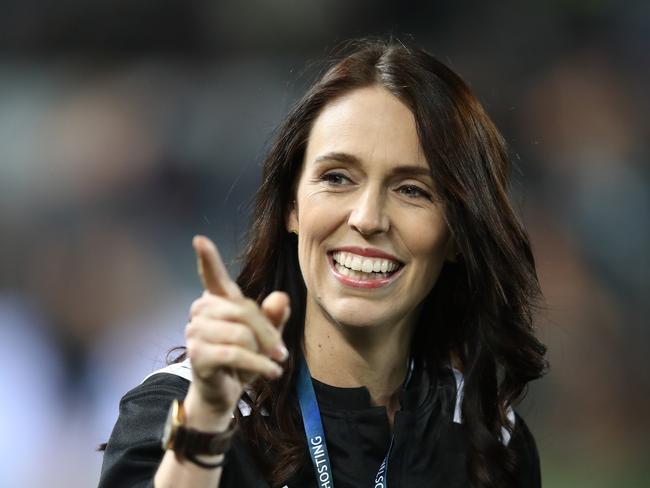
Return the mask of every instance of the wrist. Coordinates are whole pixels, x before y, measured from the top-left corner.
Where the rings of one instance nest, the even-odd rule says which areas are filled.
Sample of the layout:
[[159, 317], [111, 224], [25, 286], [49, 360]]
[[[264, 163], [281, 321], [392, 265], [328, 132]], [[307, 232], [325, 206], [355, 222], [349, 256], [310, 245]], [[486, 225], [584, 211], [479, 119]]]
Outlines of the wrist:
[[201, 431], [210, 432], [221, 432], [226, 430], [230, 424], [233, 417], [233, 411], [229, 410], [225, 411], [215, 408], [203, 400], [195, 388], [194, 389], [191, 384], [184, 402], [186, 421], [187, 426]]
[[201, 402], [192, 404], [193, 400], [190, 396], [190, 405], [194, 408], [191, 422], [187, 413], [185, 402], [174, 399], [171, 404], [161, 439], [162, 450], [173, 450], [180, 460], [184, 458], [203, 468], [213, 469], [223, 465], [223, 455], [230, 447], [233, 436], [236, 432], [236, 425], [229, 416], [219, 415], [215, 417], [207, 416], [199, 410], [203, 406]]

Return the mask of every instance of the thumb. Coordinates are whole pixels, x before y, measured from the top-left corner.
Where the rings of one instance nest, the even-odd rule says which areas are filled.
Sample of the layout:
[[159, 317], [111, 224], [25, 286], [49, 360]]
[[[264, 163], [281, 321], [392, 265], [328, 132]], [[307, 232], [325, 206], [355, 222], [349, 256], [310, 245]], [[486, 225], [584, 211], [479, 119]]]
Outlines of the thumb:
[[290, 315], [290, 304], [288, 295], [284, 292], [278, 291], [274, 291], [264, 299], [261, 305], [262, 310], [267, 318], [271, 321], [274, 326], [281, 332]]

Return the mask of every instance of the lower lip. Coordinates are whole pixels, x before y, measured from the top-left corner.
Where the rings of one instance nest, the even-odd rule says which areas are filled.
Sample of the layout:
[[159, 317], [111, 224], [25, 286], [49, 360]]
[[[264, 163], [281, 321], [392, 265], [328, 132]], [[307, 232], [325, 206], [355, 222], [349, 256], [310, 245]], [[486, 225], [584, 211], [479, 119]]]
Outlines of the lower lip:
[[336, 268], [335, 263], [331, 254], [328, 254], [328, 260], [332, 273], [339, 282], [346, 286], [357, 288], [378, 288], [387, 286], [394, 282], [399, 275], [402, 273], [403, 266], [388, 277], [384, 278], [361, 280], [354, 279], [348, 276], [342, 275]]

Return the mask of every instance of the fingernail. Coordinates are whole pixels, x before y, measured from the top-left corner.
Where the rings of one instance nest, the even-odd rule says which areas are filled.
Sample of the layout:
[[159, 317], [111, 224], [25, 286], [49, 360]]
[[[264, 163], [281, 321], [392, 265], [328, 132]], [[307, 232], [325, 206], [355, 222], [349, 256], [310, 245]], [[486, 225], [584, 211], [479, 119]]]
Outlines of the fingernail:
[[278, 343], [271, 351], [271, 354], [273, 358], [279, 361], [285, 361], [288, 357], [289, 354], [287, 348], [282, 343]]
[[283, 316], [282, 323], [282, 324], [286, 323], [290, 315], [291, 311], [289, 306], [288, 305], [285, 309]]

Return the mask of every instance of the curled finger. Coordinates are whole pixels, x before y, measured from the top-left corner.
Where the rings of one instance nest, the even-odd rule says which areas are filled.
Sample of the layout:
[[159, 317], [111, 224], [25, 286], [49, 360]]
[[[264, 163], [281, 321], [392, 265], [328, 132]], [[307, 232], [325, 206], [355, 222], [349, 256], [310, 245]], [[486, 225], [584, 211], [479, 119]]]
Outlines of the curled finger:
[[245, 325], [221, 320], [216, 320], [203, 316], [194, 317], [191, 322], [187, 324], [186, 331], [186, 339], [194, 338], [213, 344], [224, 344], [237, 345], [254, 352], [258, 352], [258, 343], [252, 330]]
[[288, 355], [286, 348], [283, 343], [280, 332], [265, 315], [258, 304], [250, 299], [243, 299], [233, 300], [205, 293], [201, 298], [195, 301], [191, 309], [192, 318], [200, 316], [216, 320], [221, 320], [240, 323], [249, 327], [253, 332], [258, 344], [259, 349], [277, 361], [284, 361]]
[[249, 373], [262, 375], [270, 379], [276, 379], [283, 374], [283, 369], [276, 363], [267, 357], [235, 345], [223, 344], [213, 344], [202, 342], [195, 344], [190, 349], [190, 343], [188, 340], [188, 353], [192, 362], [194, 370], [199, 374], [205, 374], [205, 372], [215, 372], [220, 369], [228, 368], [232, 370], [237, 370]]

